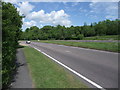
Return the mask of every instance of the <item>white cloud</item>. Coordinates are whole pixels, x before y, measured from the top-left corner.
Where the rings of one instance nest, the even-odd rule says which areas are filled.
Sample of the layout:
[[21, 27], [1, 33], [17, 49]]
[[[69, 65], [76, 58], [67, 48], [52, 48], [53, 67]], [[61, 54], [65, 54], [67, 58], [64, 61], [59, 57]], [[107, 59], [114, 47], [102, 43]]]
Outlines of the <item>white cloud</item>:
[[64, 10], [54, 11], [49, 12], [51, 13], [45, 13], [45, 11], [43, 10], [41, 10], [37, 12], [33, 11], [34, 7], [35, 6], [31, 5], [28, 1], [22, 0], [20, 3], [20, 0], [4, 0], [5, 2], [9, 2], [17, 5], [17, 9], [20, 13], [20, 15], [24, 14], [26, 16], [23, 20], [23, 29], [26, 29], [24, 28], [29, 27], [37, 25], [39, 27], [43, 27], [42, 24], [47, 25], [45, 24], [54, 25], [59, 25], [57, 24], [62, 25], [69, 26], [71, 25], [71, 21], [69, 19], [69, 15], [64, 12]]
[[117, 3], [115, 4], [110, 5], [107, 9], [106, 7], [106, 14], [107, 12], [106, 19], [117, 19], [118, 17], [118, 8]]
[[118, 2], [120, 0], [86, 0], [84, 1], [91, 2], [89, 1], [94, 2]]
[[26, 16], [26, 18], [31, 19], [29, 20], [34, 20], [41, 23], [51, 24], [56, 25], [60, 24], [61, 25], [70, 26], [71, 25], [71, 21], [67, 18], [70, 16], [63, 11], [65, 10], [53, 11], [49, 12], [51, 13], [45, 13], [45, 11], [43, 10], [39, 10], [41, 11], [35, 12], [35, 11]]
[[17, 11], [19, 11], [21, 16], [23, 13], [25, 15], [29, 14], [31, 10], [32, 11], [34, 7], [34, 6], [29, 3], [28, 1], [23, 0], [19, 1], [21, 0], [3, 0], [3, 1], [12, 3], [13, 4], [17, 5]]
[[[118, 2], [119, 0], [27, 0], [27, 1], [31, 1], [31, 2], [91, 2], [92, 1], [92, 2]], [[21, 1], [24, 1], [24, 0], [21, 0]], [[20, 1], [20, 0], [19, 0]]]
[[32, 26], [36, 26], [36, 22], [32, 20], [29, 22], [25, 22], [24, 20], [23, 25], [23, 27], [27, 28], [26, 27], [28, 28]]
[[[119, 0], [28, 0], [26, 1], [33, 2], [119, 2]], [[6, 2], [11, 2], [11, 3], [15, 1], [16, 2], [23, 2], [27, 0], [2, 0]]]
[[13, 4], [17, 4], [17, 0], [2, 0], [5, 2], [9, 2]]
[[28, 22], [24, 22], [24, 25], [27, 27], [35, 26], [36, 24], [36, 22], [32, 20], [33, 21]]
[[34, 6], [30, 4], [28, 4], [30, 3], [26, 1], [24, 2], [16, 4], [18, 5], [18, 6], [17, 10], [20, 11], [20, 14], [28, 15], [30, 12], [31, 11], [33, 10]]
[[38, 26], [36, 27], [42, 28], [44, 25], [33, 20], [29, 21], [26, 21], [26, 19], [23, 19], [23, 24], [22, 29], [25, 30], [27, 28], [29, 28], [33, 26]]
[[79, 8], [79, 10], [82, 14], [83, 13], [87, 12], [87, 10], [82, 8]]
[[104, 2], [93, 2], [91, 3], [90, 4], [91, 9], [90, 13], [99, 14], [103, 13], [104, 14], [106, 19], [113, 19], [111, 20], [119, 18], [118, 17], [118, 7], [116, 6], [118, 6], [116, 1], [116, 3], [114, 2], [115, 3], [109, 2], [108, 3], [106, 2], [102, 3]]

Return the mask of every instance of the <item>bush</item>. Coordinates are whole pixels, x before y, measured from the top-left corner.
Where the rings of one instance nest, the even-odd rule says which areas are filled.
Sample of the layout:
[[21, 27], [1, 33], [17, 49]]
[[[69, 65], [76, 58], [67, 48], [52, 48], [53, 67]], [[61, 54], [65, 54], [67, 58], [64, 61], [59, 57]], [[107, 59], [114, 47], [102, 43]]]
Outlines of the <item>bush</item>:
[[85, 37], [84, 36], [83, 34], [79, 34], [77, 37], [77, 40], [81, 40]]
[[11, 75], [12, 77], [12, 72], [13, 72], [16, 66], [15, 66], [16, 50], [18, 43], [19, 36], [21, 31], [21, 29], [20, 29], [22, 25], [22, 18], [17, 11], [17, 10], [13, 5], [9, 3], [4, 3], [3, 1], [2, 6], [2, 38], [3, 36], [2, 45], [2, 66], [3, 64], [2, 71], [2, 84], [3, 88], [7, 88], [10, 83], [10, 82], [12, 78]]

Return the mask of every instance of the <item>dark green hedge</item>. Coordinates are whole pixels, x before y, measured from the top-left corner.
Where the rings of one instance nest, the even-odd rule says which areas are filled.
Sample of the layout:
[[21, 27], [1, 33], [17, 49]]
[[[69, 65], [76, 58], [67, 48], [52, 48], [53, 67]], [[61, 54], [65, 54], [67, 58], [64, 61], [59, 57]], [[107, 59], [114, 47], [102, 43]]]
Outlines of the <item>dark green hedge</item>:
[[10, 83], [12, 77], [12, 73], [15, 68], [15, 63], [16, 53], [16, 49], [18, 44], [18, 40], [21, 29], [20, 29], [22, 25], [22, 18], [17, 11], [17, 10], [12, 4], [8, 3], [2, 3], [2, 84], [3, 88], [7, 88]]

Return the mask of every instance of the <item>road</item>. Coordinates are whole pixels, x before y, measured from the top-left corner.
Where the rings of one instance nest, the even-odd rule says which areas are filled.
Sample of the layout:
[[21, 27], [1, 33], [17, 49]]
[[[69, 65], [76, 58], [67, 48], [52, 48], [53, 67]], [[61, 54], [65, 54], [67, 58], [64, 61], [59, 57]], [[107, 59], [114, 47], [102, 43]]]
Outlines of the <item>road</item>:
[[[116, 53], [104, 51], [89, 49], [80, 48], [76, 47], [60, 45], [44, 43], [32, 42], [30, 45], [33, 47], [35, 47], [43, 52], [44, 52], [49, 55], [58, 60], [64, 64], [68, 66], [74, 70], [88, 78], [104, 88], [118, 88], [118, 53]], [[24, 43], [26, 42], [21, 42]]]

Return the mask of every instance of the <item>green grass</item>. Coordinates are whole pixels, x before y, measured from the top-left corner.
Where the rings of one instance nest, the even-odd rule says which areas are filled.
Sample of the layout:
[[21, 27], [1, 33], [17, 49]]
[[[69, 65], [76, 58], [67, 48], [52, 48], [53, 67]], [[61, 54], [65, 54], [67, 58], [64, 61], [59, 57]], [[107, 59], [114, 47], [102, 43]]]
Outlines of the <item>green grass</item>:
[[90, 37], [86, 37], [82, 40], [120, 40], [120, 38], [118, 38], [118, 35], [107, 35], [105, 36], [96, 36]]
[[[62, 41], [58, 40], [60, 41], [52, 40], [41, 40], [38, 42], [50, 43], [63, 45], [72, 46], [79, 47], [88, 48], [102, 50], [116, 52], [120, 52], [120, 48], [118, 48], [118, 42], [78, 42], [66, 41]], [[119, 44], [120, 44], [120, 43], [119, 42]]]
[[32, 77], [35, 88], [87, 88], [87, 86], [86, 86], [68, 71], [61, 66], [56, 63], [55, 62], [51, 60], [47, 57], [36, 50], [32, 48], [28, 47], [24, 47], [24, 53], [26, 57], [27, 61]]

